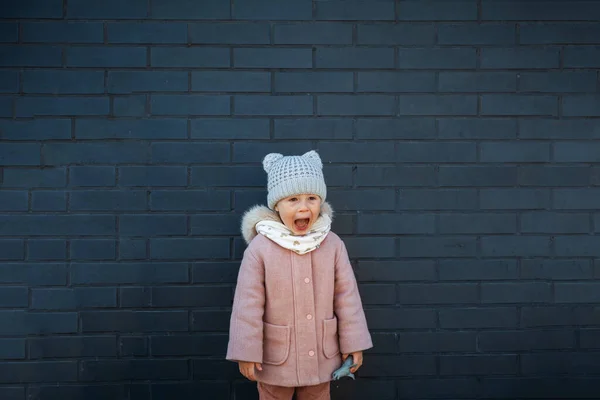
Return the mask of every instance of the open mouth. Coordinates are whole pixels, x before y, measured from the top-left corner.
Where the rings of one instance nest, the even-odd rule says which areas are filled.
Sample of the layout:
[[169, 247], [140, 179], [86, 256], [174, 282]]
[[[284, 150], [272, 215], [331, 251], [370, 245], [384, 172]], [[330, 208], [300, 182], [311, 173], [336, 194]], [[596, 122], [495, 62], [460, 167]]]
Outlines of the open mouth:
[[294, 221], [294, 226], [297, 231], [303, 231], [307, 229], [310, 220], [308, 219], [299, 219]]

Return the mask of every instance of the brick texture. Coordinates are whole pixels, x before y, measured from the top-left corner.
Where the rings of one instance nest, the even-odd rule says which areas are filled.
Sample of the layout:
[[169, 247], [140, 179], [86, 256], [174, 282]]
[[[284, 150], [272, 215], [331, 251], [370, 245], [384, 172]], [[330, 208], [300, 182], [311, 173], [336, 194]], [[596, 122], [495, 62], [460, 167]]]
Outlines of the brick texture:
[[297, 154], [316, 148], [324, 159], [329, 199], [337, 212], [333, 228], [347, 243], [375, 344], [354, 381], [345, 380], [331, 386], [333, 400], [470, 399], [597, 399], [600, 368], [600, 1], [389, 0], [102, 0], [18, 0], [3, 3], [0, 26], [0, 400], [151, 400], [174, 399], [257, 400], [255, 385], [241, 379], [236, 365], [224, 360], [232, 298], [243, 245], [239, 231], [239, 219], [247, 208], [266, 199], [266, 179], [260, 161], [267, 152]]

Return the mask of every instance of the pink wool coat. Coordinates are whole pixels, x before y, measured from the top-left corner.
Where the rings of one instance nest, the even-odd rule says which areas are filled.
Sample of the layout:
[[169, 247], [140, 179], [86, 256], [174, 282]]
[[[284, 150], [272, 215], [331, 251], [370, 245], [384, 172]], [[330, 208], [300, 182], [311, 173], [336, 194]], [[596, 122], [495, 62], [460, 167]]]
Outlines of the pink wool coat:
[[[373, 347], [355, 278], [344, 243], [335, 233], [330, 232], [318, 249], [304, 255], [299, 255], [256, 233], [254, 226], [258, 221], [267, 219], [280, 221], [276, 213], [263, 206], [255, 206], [244, 215], [242, 222], [242, 233], [248, 245], [240, 267], [234, 299], [226, 359], [233, 361], [244, 361], [262, 363], [263, 371], [256, 371], [257, 380], [268, 384], [291, 387], [316, 385], [331, 380], [332, 372], [341, 366], [341, 354], [365, 350]], [[333, 216], [329, 203], [323, 203], [322, 212]]]

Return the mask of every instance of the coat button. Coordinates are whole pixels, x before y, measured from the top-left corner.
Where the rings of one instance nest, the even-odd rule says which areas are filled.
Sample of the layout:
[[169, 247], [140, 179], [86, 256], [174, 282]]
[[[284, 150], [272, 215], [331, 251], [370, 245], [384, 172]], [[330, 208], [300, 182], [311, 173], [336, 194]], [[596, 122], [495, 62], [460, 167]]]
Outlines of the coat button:
[[309, 320], [313, 319], [312, 318], [312, 315], [310, 314], [309, 314], [305, 317]]
[[310, 280], [308, 277], [304, 279], [305, 284], [306, 283], [309, 283], [310, 281]]
[[309, 357], [310, 355], [311, 357], [314, 356], [315, 352], [314, 354], [314, 351], [310, 350], [312, 351], [309, 351], [308, 355], [309, 353]]

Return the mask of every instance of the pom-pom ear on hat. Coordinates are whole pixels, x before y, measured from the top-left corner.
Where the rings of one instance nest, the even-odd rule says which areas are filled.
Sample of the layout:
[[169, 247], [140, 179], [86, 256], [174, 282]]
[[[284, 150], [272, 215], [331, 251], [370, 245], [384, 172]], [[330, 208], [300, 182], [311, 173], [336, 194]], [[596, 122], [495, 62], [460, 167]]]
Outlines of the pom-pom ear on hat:
[[284, 157], [282, 154], [276, 153], [270, 153], [264, 157], [263, 162], [262, 162], [264, 170], [268, 173], [271, 169], [275, 163]]
[[317, 152], [313, 150], [310, 151], [302, 155], [302, 157], [309, 159], [311, 161], [320, 168], [324, 167], [323, 166], [321, 159]]

